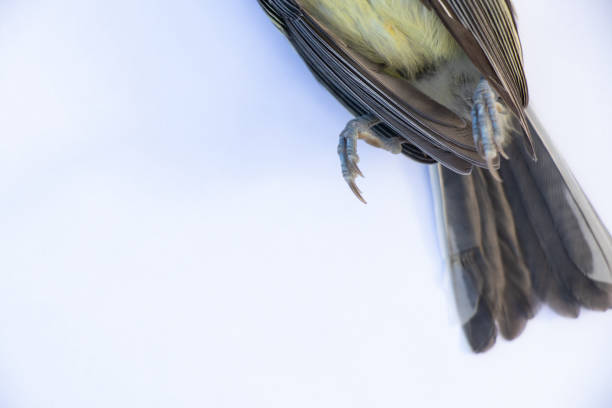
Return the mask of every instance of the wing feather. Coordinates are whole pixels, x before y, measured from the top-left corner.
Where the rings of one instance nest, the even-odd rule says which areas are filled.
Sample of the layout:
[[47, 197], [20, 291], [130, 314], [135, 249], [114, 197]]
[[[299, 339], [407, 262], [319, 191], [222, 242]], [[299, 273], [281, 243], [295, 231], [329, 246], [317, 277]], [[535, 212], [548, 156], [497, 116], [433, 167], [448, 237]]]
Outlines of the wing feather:
[[506, 104], [518, 118], [523, 128], [527, 148], [530, 154], [535, 157], [529, 126], [525, 117], [524, 110], [528, 103], [528, 90], [524, 67], [522, 50], [512, 6], [510, 0], [422, 0], [424, 4], [434, 10], [465, 51], [475, 65], [496, 89]]
[[419, 149], [452, 170], [465, 174], [470, 172], [473, 164], [485, 168], [486, 164], [477, 152], [473, 142], [470, 124], [445, 107], [439, 104], [416, 89], [410, 82], [384, 73], [380, 66], [375, 65], [349, 48], [336, 36], [303, 10], [292, 0], [259, 0], [265, 9], [273, 18], [281, 28], [318, 79], [346, 106], [356, 114], [370, 113], [378, 117], [385, 123], [383, 130], [390, 134], [400, 135]]

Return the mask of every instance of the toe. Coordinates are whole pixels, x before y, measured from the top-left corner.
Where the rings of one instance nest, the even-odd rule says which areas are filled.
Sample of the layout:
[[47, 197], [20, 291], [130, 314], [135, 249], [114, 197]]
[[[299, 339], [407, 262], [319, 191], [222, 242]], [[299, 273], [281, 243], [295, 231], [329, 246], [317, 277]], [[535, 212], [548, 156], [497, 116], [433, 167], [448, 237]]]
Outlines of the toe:
[[362, 203], [367, 204], [367, 203], [364, 198], [363, 198], [360, 190], [357, 186], [353, 178], [351, 181], [347, 180], [347, 182], [351, 190], [355, 195]]

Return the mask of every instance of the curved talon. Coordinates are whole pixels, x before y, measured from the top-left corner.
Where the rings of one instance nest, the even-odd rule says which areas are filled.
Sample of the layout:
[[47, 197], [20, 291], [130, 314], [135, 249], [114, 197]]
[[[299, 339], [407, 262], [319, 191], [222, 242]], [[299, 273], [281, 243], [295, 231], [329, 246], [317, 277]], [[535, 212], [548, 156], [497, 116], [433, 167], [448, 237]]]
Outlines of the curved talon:
[[354, 127], [350, 121], [341, 134], [338, 146], [338, 154], [340, 158], [342, 173], [343, 177], [353, 192], [359, 200], [365, 203], [360, 191], [355, 182], [355, 178], [358, 176], [363, 176], [363, 174], [357, 165], [359, 158], [356, 152], [355, 142], [357, 137], [355, 134]]
[[355, 195], [362, 203], [367, 204], [366, 200], [362, 197], [361, 191], [357, 186], [354, 180], [347, 181], [347, 182], [350, 188]]
[[493, 178], [497, 181], [501, 183], [502, 181], [501, 177], [499, 175], [497, 170], [493, 165], [493, 159], [496, 157], [494, 157], [490, 159], [487, 159], [487, 166]]
[[400, 138], [388, 138], [380, 136], [370, 129], [381, 121], [368, 115], [363, 117], [354, 119], [348, 122], [346, 126], [339, 136], [338, 153], [340, 159], [342, 172], [343, 177], [349, 186], [351, 190], [360, 201], [366, 204], [361, 192], [355, 182], [357, 176], [365, 177], [357, 165], [359, 161], [356, 144], [358, 139], [363, 139], [370, 144], [395, 153], [401, 152], [401, 144], [405, 141]]
[[356, 162], [352, 162], [351, 165], [352, 168], [351, 169], [352, 173], [361, 177], [365, 177], [358, 166], [357, 166]]
[[500, 144], [497, 141], [495, 142], [496, 146], [498, 152], [504, 159], [509, 160], [509, 156], [507, 154], [503, 149], [502, 145]]

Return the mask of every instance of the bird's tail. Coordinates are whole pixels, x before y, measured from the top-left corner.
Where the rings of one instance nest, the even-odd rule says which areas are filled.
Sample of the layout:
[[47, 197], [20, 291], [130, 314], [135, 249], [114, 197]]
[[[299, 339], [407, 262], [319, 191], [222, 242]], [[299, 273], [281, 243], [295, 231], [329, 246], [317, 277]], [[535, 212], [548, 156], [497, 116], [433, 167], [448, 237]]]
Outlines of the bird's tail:
[[515, 338], [520, 334], [540, 303], [545, 303], [564, 316], [577, 317], [581, 307], [598, 310], [606, 310], [612, 306], [612, 239], [580, 187], [541, 129], [529, 114], [529, 119], [538, 160], [534, 161], [515, 143], [505, 148], [511, 160], [502, 160], [499, 172], [503, 182], [495, 181], [487, 170], [476, 168], [470, 176], [459, 175], [440, 166], [432, 166], [432, 189], [438, 201], [439, 219], [458, 309], [468, 341], [475, 352], [483, 352], [494, 344], [498, 331], [507, 339]]

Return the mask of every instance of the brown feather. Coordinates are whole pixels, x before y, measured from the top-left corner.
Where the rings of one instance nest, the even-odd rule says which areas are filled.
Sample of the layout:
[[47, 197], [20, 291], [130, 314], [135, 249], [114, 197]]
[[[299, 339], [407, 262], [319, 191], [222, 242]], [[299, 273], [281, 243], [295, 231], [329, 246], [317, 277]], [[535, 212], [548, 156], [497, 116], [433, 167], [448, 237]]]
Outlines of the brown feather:
[[422, 0], [423, 4], [436, 12], [438, 16], [461, 46], [470, 59], [488, 81], [495, 89], [514, 115], [518, 118], [524, 131], [525, 145], [530, 155], [535, 159], [535, 153], [530, 131], [525, 117], [524, 110], [528, 103], [528, 91], [526, 77], [524, 72], [522, 51], [512, 7], [509, 0]]

